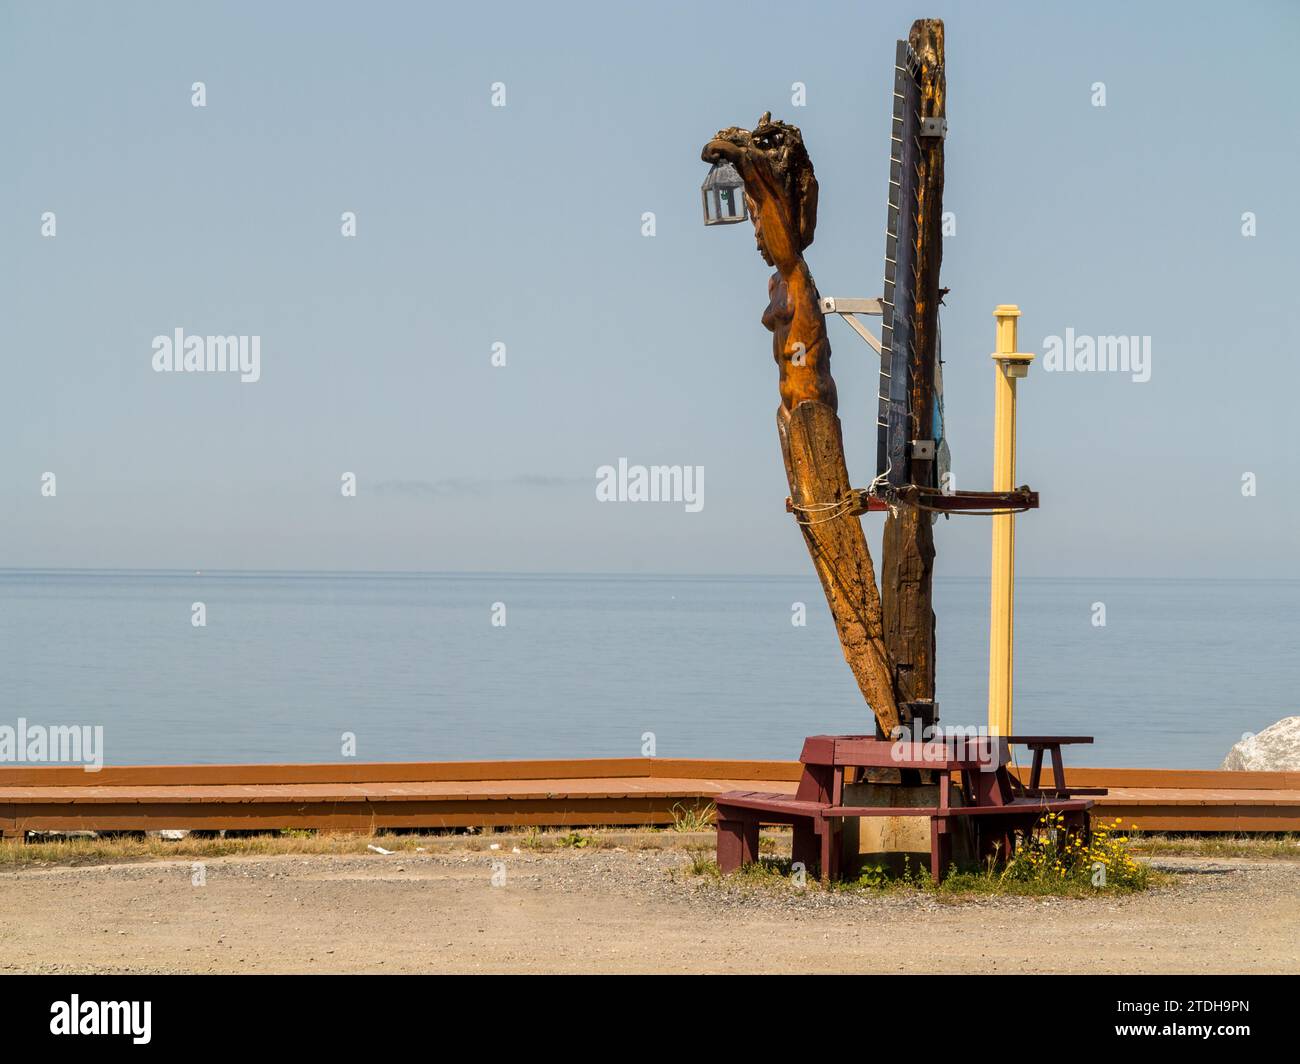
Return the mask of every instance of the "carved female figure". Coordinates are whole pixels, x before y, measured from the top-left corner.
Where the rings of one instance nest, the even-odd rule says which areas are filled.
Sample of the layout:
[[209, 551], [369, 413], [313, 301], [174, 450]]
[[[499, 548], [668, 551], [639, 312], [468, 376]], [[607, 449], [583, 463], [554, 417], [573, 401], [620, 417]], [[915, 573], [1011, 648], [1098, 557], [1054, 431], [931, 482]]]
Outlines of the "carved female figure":
[[735, 127], [720, 131], [702, 150], [704, 162], [731, 161], [741, 177], [760, 255], [775, 271], [768, 283], [769, 302], [761, 321], [773, 334], [773, 353], [779, 369], [778, 429], [796, 516], [831, 609], [846, 658], [867, 701], [886, 735], [899, 723], [890, 660], [882, 638], [881, 606], [871, 557], [859, 519], [853, 512], [834, 382], [830, 370], [830, 347], [817, 289], [802, 253], [813, 241], [819, 187], [798, 127], [772, 120], [768, 112], [752, 131]]

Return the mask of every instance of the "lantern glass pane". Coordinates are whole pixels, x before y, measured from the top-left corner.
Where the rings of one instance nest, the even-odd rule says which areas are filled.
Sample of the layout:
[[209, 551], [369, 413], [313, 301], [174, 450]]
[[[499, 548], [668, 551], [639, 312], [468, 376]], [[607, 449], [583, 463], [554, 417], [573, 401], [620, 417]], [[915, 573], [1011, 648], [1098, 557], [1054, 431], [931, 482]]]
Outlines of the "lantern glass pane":
[[735, 189], [723, 189], [720, 193], [721, 204], [720, 211], [721, 216], [729, 218], [736, 218], [739, 213], [736, 208], [736, 204], [737, 194]]

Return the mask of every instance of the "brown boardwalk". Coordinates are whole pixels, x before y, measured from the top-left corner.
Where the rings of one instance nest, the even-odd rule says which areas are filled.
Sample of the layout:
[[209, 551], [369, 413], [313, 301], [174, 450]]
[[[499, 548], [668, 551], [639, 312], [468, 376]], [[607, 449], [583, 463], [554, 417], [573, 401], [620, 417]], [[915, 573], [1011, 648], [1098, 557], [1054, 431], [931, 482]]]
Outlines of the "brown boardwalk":
[[[723, 791], [761, 788], [793, 793], [801, 768], [797, 762], [627, 758], [623, 759], [364, 764], [107, 767], [95, 774], [78, 768], [0, 767], [0, 831], [10, 839], [34, 830], [278, 829], [297, 828], [367, 831], [384, 828], [439, 828], [524, 825], [664, 825]], [[1071, 786], [1108, 787], [1111, 793], [1097, 799], [1095, 814], [1153, 831], [1300, 832], [1300, 773], [1069, 768]]]

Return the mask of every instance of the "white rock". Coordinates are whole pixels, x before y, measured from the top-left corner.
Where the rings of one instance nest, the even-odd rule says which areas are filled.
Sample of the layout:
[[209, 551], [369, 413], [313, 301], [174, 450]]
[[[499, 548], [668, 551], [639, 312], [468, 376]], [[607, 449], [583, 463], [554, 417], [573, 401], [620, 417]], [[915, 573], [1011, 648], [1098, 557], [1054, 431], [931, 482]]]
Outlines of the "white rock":
[[1291, 716], [1283, 719], [1254, 735], [1248, 735], [1232, 747], [1220, 767], [1224, 770], [1245, 771], [1300, 771], [1300, 716]]

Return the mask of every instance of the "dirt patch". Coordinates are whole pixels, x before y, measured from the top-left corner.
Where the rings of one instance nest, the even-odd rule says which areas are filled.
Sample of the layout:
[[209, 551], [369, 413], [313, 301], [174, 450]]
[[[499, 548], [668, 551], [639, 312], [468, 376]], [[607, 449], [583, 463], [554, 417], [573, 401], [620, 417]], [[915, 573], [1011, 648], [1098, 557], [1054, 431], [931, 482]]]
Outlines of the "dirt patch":
[[496, 852], [228, 857], [201, 860], [201, 886], [193, 858], [83, 867], [28, 867], [0, 872], [0, 972], [776, 972], [1300, 972], [1300, 865], [1287, 861], [1168, 857], [1151, 862], [1172, 875], [1169, 885], [1145, 894], [1079, 900], [1014, 898], [951, 899], [912, 891], [882, 895], [798, 889], [786, 883], [761, 888], [689, 874], [689, 856], [681, 850], [574, 850], [512, 853]]

